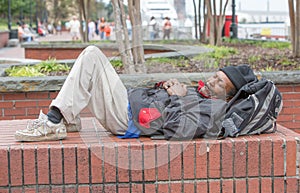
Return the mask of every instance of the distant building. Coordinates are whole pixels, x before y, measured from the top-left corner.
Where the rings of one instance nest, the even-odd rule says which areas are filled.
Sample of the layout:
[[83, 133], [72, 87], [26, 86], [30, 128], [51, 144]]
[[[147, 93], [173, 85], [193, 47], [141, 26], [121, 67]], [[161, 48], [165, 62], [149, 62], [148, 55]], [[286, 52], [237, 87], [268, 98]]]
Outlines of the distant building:
[[151, 17], [154, 16], [158, 22], [162, 22], [165, 17], [169, 17], [171, 20], [172, 24], [176, 25], [174, 24], [177, 22], [178, 18], [178, 16], [174, 6], [174, 2], [173, 1], [165, 0], [142, 0], [141, 3], [141, 13], [143, 22], [149, 22]]
[[178, 20], [184, 20], [186, 17], [186, 0], [174, 0], [174, 6], [177, 12], [178, 16]]
[[[239, 23], [254, 23], [271, 22], [286, 22], [289, 18], [289, 14], [288, 12], [278, 11], [248, 11], [245, 10], [241, 11], [237, 11], [236, 15], [238, 15], [238, 19]], [[231, 14], [231, 11], [230, 12]]]

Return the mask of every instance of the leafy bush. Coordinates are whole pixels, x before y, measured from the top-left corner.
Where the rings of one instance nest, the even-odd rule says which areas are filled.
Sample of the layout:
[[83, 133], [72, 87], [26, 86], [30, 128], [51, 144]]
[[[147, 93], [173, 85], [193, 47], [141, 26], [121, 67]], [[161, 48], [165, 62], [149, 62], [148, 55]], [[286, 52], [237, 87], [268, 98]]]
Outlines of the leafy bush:
[[5, 71], [8, 76], [17, 77], [31, 77], [44, 76], [46, 75], [40, 72], [35, 68], [31, 66], [14, 66], [10, 68]]
[[123, 64], [121, 60], [110, 60], [110, 64], [111, 63], [113, 67], [123, 67]]
[[44, 61], [43, 61], [40, 63], [35, 65], [19, 66], [14, 66], [5, 70], [5, 71], [8, 76], [17, 77], [34, 77], [45, 76], [58, 73], [65, 73], [69, 72], [71, 68], [68, 65], [64, 64], [65, 65], [57, 63], [56, 59], [49, 59]]

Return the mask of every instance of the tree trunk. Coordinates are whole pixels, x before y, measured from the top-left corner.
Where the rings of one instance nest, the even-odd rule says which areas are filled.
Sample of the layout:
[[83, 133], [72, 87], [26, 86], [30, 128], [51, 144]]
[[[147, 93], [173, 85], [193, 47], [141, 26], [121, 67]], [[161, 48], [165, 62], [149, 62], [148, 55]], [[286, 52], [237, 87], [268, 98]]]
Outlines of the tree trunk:
[[289, 0], [288, 2], [289, 6], [289, 10], [290, 22], [290, 32], [292, 47], [293, 52], [294, 54], [295, 46], [295, 15], [294, 4], [294, 0]]
[[207, 18], [209, 22], [209, 28], [210, 26], [209, 33], [209, 44], [211, 45], [215, 45], [214, 32], [214, 25], [215, 27], [214, 20], [212, 14], [211, 4], [210, 0], [205, 0], [207, 8]]
[[[228, 4], [228, 1], [230, 0], [226, 0], [225, 4], [223, 8], [223, 9], [222, 11], [222, 6], [220, 6], [220, 11], [218, 17], [219, 20], [218, 21], [217, 31], [216, 38], [216, 43], [214, 44], [219, 45], [221, 45], [222, 41], [222, 32], [225, 20], [225, 14], [226, 8]], [[222, 0], [220, 4], [222, 5]]]
[[122, 0], [121, 0], [120, 4], [121, 16], [121, 20], [122, 36], [120, 36], [125, 38], [121, 40], [124, 42], [126, 56], [129, 63], [128, 63], [125, 71], [127, 72], [125, 73], [132, 74], [136, 72], [136, 70], [135, 65], [133, 59], [133, 55], [129, 39], [127, 26], [126, 23], [126, 15], [124, 5]]
[[[204, 21], [203, 25], [202, 34], [200, 34], [200, 41], [203, 43], [207, 43], [207, 26], [208, 16], [207, 12], [206, 3], [207, 2], [203, 1], [203, 11]], [[199, 13], [200, 11], [200, 0], [199, 2]], [[201, 20], [202, 19], [199, 19], [199, 23]]]
[[141, 73], [145, 73], [146, 69], [144, 65], [145, 60], [144, 57], [143, 39], [142, 36], [143, 31], [142, 27], [140, 7], [140, 0], [128, 0], [128, 7], [129, 15], [132, 27], [132, 44], [133, 64], [134, 62], [136, 72]]
[[300, 32], [300, 0], [296, 0], [296, 21], [294, 29], [295, 27], [295, 45], [294, 56], [296, 57], [300, 57], [300, 36], [299, 38]]
[[[79, 12], [80, 31], [82, 42], [86, 42], [88, 41], [87, 24], [87, 13], [86, 6], [87, 8], [85, 0], [78, 0]], [[85, 32], [83, 29], [83, 23], [82, 21], [86, 22], [85, 23]]]
[[126, 33], [125, 35], [125, 39], [123, 39], [124, 34], [123, 23], [126, 21], [122, 22], [122, 15], [126, 15], [124, 11], [120, 11], [122, 10], [123, 2], [119, 0], [112, 0], [113, 9], [114, 9], [115, 26], [116, 40], [121, 58], [124, 68], [125, 73], [126, 73], [130, 74], [135, 72], [134, 66], [132, 62], [132, 57], [131, 50], [129, 46], [128, 34], [126, 39]]
[[213, 16], [212, 15], [214, 22], [213, 21], [214, 26], [213, 31], [214, 45], [216, 45], [217, 41], [217, 25], [218, 27], [217, 22], [218, 24], [217, 20], [218, 21], [217, 15], [218, 17], [216, 9], [216, 0], [212, 0], [213, 2], [213, 14], [212, 12]]
[[196, 17], [194, 17], [195, 31], [195, 38], [198, 39], [198, 27], [197, 22], [198, 24], [197, 19], [197, 12], [195, 0], [193, 0], [194, 12], [194, 16]]
[[[220, 2], [219, 8], [219, 13], [217, 13], [217, 7], [216, 0], [212, 0], [213, 6], [212, 8], [211, 1], [209, 0], [205, 0], [207, 12], [207, 18], [209, 22], [210, 29], [209, 34], [209, 44], [214, 45], [220, 45], [222, 42], [222, 31], [225, 19], [225, 11], [229, 0], [226, 0], [225, 4], [226, 5], [222, 6], [222, 0], [218, 1]], [[212, 11], [213, 9], [213, 13]]]

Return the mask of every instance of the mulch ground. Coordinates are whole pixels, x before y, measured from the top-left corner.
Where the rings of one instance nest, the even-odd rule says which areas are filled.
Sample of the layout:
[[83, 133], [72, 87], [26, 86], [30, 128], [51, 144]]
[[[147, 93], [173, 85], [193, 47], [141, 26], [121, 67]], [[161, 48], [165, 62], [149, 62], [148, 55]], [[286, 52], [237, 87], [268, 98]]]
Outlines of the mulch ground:
[[[209, 61], [205, 61], [193, 58], [189, 58], [188, 60], [182, 60], [178, 61], [183, 65], [175, 65], [171, 63], [155, 62], [147, 63], [147, 73], [174, 73], [183, 72], [187, 73], [192, 72], [210, 72], [225, 66], [232, 65], [247, 64], [251, 66], [255, 71], [285, 71], [300, 70], [300, 58], [295, 58], [293, 57], [291, 49], [262, 48], [262, 47], [250, 44], [226, 43], [222, 45], [225, 46], [237, 49], [238, 52], [220, 60], [217, 65], [213, 60]], [[117, 73], [123, 73], [123, 69], [117, 69]]]

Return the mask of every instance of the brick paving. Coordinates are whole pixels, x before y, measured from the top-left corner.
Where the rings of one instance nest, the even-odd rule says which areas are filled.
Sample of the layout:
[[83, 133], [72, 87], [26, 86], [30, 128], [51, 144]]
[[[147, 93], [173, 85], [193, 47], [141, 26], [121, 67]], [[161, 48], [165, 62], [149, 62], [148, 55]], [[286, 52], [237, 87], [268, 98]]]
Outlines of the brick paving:
[[[119, 140], [117, 137], [106, 131], [98, 121], [93, 117], [82, 117], [82, 125], [83, 129], [79, 132], [69, 133], [65, 140], [56, 141], [36, 142], [28, 142], [24, 143], [16, 141], [14, 137], [15, 131], [21, 129], [25, 129], [29, 119], [17, 120], [0, 120], [0, 146], [12, 146], [25, 144], [29, 145], [40, 144], [59, 145], [68, 144], [90, 144], [102, 142], [113, 142]], [[127, 141], [135, 141], [138, 139], [128, 139]], [[146, 141], [150, 139], [145, 138]]]

